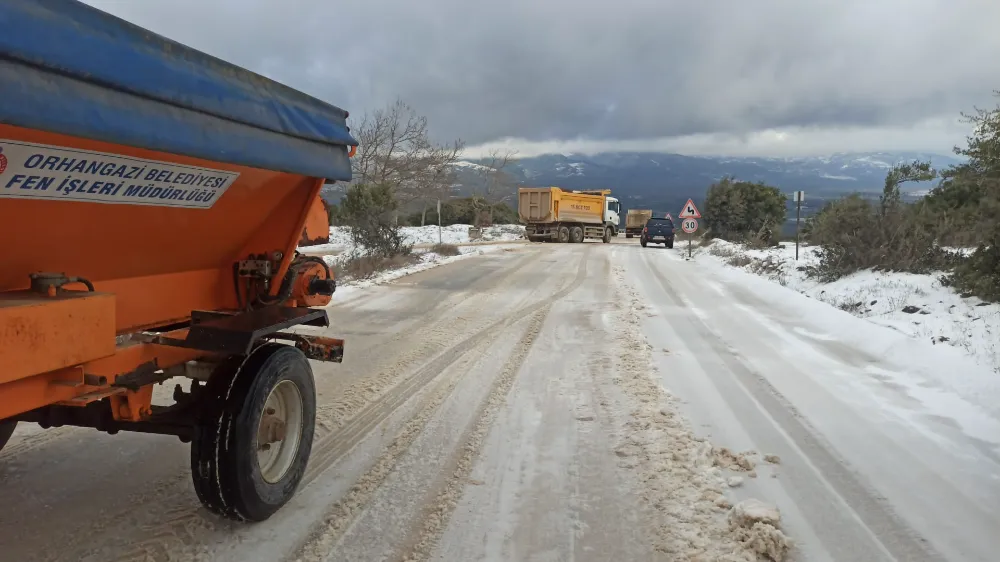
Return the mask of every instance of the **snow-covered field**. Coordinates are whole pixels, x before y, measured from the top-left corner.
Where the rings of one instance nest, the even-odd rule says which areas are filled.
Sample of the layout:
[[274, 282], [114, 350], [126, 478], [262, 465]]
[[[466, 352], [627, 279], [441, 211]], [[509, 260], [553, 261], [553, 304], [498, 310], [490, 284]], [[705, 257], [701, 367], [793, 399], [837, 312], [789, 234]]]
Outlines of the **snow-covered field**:
[[[407, 242], [417, 247], [433, 245], [442, 242], [448, 244], [467, 244], [473, 242], [508, 242], [524, 239], [524, 227], [519, 225], [497, 225], [484, 228], [481, 238], [474, 241], [469, 238], [469, 231], [470, 225], [455, 224], [441, 228], [439, 241], [439, 230], [437, 226], [412, 227], [400, 227]], [[330, 227], [330, 241], [326, 244], [303, 247], [299, 250], [312, 254], [348, 252], [353, 246], [348, 227]]]
[[963, 298], [941, 283], [943, 273], [925, 275], [891, 272], [862, 271], [831, 283], [822, 283], [806, 276], [805, 267], [819, 263], [815, 247], [800, 246], [799, 261], [795, 260], [795, 243], [783, 243], [781, 247], [762, 250], [749, 249], [717, 239], [707, 248], [701, 248], [700, 252], [718, 261], [756, 273], [813, 298], [870, 321], [936, 345], [949, 345], [959, 348], [975, 358], [978, 363], [1000, 371], [1000, 348], [997, 336], [1000, 332], [1000, 305], [985, 303], [975, 297]]

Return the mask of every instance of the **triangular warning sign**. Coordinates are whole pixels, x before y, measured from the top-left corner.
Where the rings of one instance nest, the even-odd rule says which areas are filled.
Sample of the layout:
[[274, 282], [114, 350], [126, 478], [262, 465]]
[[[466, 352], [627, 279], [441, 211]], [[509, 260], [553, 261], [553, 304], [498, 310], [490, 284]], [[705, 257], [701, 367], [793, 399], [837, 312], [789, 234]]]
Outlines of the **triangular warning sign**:
[[694, 203], [692, 199], [689, 199], [678, 216], [678, 218], [684, 219], [691, 218], [698, 219], [702, 217], [700, 213]]

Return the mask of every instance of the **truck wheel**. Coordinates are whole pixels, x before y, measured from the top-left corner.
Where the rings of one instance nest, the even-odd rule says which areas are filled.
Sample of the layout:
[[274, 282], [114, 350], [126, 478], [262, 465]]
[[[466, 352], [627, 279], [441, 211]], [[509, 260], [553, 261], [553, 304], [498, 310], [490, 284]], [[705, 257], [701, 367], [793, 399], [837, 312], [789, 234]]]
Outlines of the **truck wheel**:
[[672, 240], [669, 241], [665, 243], [666, 248], [671, 249], [674, 247], [674, 241]]
[[575, 226], [570, 229], [570, 243], [578, 243], [583, 242], [584, 238], [584, 232], [582, 228], [578, 226]]
[[561, 243], [566, 243], [570, 242], [570, 229], [566, 226], [560, 226], [558, 230], [558, 241]]
[[316, 408], [315, 387], [311, 368], [304, 354], [294, 347], [277, 344], [265, 344], [252, 351], [249, 356], [234, 358], [218, 368], [209, 381], [191, 447], [192, 476], [198, 497], [206, 508], [220, 516], [239, 521], [265, 521], [294, 495], [306, 469], [313, 440]]
[[612, 235], [611, 229], [610, 228], [606, 228], [602, 240], [603, 243], [610, 243]]
[[0, 421], [0, 450], [2, 450], [9, 440], [17, 426], [17, 421], [6, 420], [8, 421]]
[[644, 249], [647, 245], [647, 241], [645, 239], [641, 238], [640, 239], [640, 244]]

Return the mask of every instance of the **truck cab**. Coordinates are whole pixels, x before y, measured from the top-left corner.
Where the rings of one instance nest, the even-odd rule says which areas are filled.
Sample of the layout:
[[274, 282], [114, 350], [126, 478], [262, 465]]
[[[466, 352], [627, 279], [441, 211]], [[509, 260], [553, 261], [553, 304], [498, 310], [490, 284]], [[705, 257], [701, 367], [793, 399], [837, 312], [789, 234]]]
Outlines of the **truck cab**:
[[604, 221], [605, 225], [613, 227], [613, 235], [617, 236], [620, 226], [621, 205], [618, 199], [608, 196], [606, 200], [604, 215]]

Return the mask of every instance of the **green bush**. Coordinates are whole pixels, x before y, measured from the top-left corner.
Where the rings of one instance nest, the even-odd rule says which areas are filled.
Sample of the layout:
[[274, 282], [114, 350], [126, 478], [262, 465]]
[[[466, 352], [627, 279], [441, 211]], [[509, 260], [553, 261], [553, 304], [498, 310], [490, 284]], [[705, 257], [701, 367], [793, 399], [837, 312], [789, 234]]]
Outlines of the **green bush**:
[[883, 194], [877, 205], [856, 193], [828, 203], [815, 215], [808, 220], [804, 232], [809, 242], [818, 246], [819, 263], [807, 269], [808, 273], [825, 281], [831, 281], [860, 270], [868, 269], [925, 273], [948, 268], [956, 263], [954, 255], [941, 249], [937, 242], [936, 229], [928, 227], [925, 209], [919, 206], [902, 203], [900, 199], [899, 186], [907, 181], [925, 181], [936, 175], [927, 163], [913, 162], [894, 166], [887, 175]]
[[389, 258], [398, 255], [408, 255], [413, 247], [405, 243], [400, 227], [396, 220], [395, 214], [399, 207], [391, 186], [383, 184], [357, 184], [348, 188], [340, 207], [340, 213], [349, 228], [354, 246], [362, 251], [364, 255], [372, 257]]
[[755, 183], [735, 180], [727, 177], [711, 186], [707, 192], [704, 208], [704, 217], [707, 235], [729, 241], [747, 243], [753, 246], [766, 246], [774, 244], [786, 218], [786, 198], [779, 189], [759, 182]]
[[977, 296], [984, 300], [993, 302], [1000, 301], [1000, 246], [995, 245], [987, 246], [983, 245], [978, 247], [969, 257], [962, 259], [951, 274], [943, 279], [944, 283], [966, 296]]

